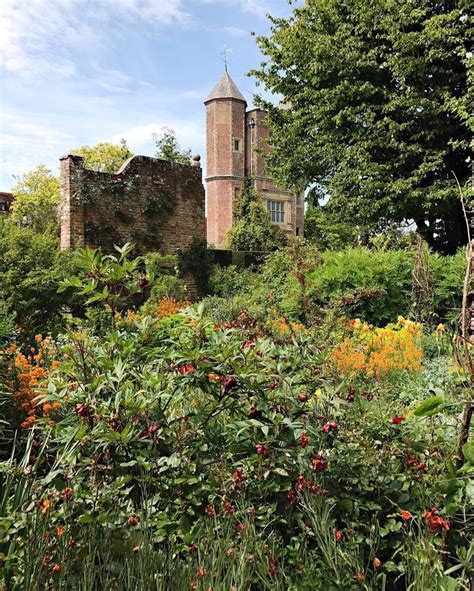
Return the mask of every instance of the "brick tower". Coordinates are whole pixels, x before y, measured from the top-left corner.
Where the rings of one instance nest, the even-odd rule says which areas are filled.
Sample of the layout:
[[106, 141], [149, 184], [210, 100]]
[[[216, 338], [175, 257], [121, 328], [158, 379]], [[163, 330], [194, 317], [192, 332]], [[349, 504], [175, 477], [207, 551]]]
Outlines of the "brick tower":
[[207, 170], [206, 178], [207, 188], [207, 241], [211, 244], [218, 246], [225, 246], [227, 234], [233, 223], [233, 211], [235, 201], [243, 190], [245, 175], [245, 123], [246, 101], [227, 72], [225, 72], [210, 93], [204, 103], [206, 107], [206, 136]]
[[265, 124], [266, 112], [260, 109], [246, 110], [246, 101], [227, 72], [225, 72], [204, 102], [206, 107], [207, 193], [207, 243], [220, 247], [226, 247], [228, 230], [233, 226], [235, 203], [243, 191], [246, 175], [252, 178], [257, 192], [261, 197], [270, 214], [271, 221], [289, 235], [303, 236], [304, 214], [304, 193], [296, 193], [279, 187], [267, 173], [265, 159], [261, 154], [270, 150], [270, 132]]

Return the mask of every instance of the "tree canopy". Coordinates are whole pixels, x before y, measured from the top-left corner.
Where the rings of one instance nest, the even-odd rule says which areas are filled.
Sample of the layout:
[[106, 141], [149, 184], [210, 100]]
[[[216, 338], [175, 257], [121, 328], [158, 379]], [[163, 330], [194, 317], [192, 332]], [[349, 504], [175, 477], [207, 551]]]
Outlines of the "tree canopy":
[[155, 156], [158, 158], [176, 163], [189, 165], [191, 160], [191, 150], [190, 148], [183, 150], [178, 143], [176, 136], [175, 131], [169, 128], [165, 127], [162, 130], [161, 134], [154, 134], [153, 138], [155, 142], [156, 151]]
[[287, 240], [285, 235], [281, 229], [271, 223], [270, 216], [261, 199], [254, 189], [252, 178], [247, 178], [243, 194], [237, 203], [235, 214], [235, 222], [228, 234], [228, 242], [231, 249], [239, 251], [271, 251], [283, 247]]
[[416, 2], [409, 0], [308, 0], [287, 19], [272, 19], [272, 34], [256, 38], [266, 60], [253, 73], [267, 89], [284, 97], [285, 109], [260, 98], [259, 104], [268, 111], [274, 149], [268, 163], [282, 184], [294, 188], [312, 188], [309, 207], [323, 204], [332, 217], [332, 224], [344, 222], [358, 226], [358, 235], [368, 236], [396, 223], [412, 222], [433, 248], [450, 253], [467, 239], [454, 174], [462, 184], [469, 180], [469, 158], [473, 121], [469, 105], [472, 100], [472, 54], [469, 50], [470, 20], [467, 0], [420, 0]]
[[119, 144], [107, 142], [102, 142], [92, 146], [83, 146], [74, 150], [73, 153], [82, 156], [84, 159], [86, 168], [103, 172], [113, 173], [117, 172], [120, 168], [128, 159], [134, 155], [129, 149], [125, 140], [123, 138]]
[[38, 165], [34, 170], [27, 172], [17, 179], [16, 183], [12, 190], [14, 198], [12, 205], [10, 218], [13, 223], [28, 227], [37, 232], [43, 232], [57, 223], [57, 210], [60, 200], [60, 186], [59, 179], [53, 176], [51, 171], [44, 165]]

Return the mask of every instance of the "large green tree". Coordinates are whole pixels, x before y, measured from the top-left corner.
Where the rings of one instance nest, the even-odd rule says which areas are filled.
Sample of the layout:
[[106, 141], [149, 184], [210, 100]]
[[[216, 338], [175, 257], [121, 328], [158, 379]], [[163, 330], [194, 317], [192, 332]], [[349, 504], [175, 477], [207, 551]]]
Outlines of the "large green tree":
[[128, 159], [134, 155], [128, 147], [126, 142], [123, 138], [119, 144], [104, 142], [99, 143], [93, 146], [83, 146], [74, 150], [73, 153], [83, 157], [87, 168], [103, 172], [113, 173], [117, 172], [120, 168]]
[[156, 149], [155, 156], [158, 158], [172, 162], [188, 165], [191, 163], [191, 149], [182, 149], [176, 137], [175, 131], [167, 127], [163, 127], [160, 134], [154, 134], [153, 137]]
[[323, 202], [332, 220], [358, 225], [358, 235], [369, 235], [395, 223], [413, 222], [430, 245], [442, 251], [451, 252], [467, 239], [454, 174], [463, 185], [469, 178], [469, 155], [472, 132], [472, 55], [470, 51], [472, 6], [469, 0], [306, 0], [304, 6], [295, 8], [289, 19], [272, 19], [272, 34], [257, 39], [265, 60], [253, 74], [268, 89], [283, 96], [287, 109], [261, 99], [259, 104], [268, 110], [274, 150], [270, 158], [270, 166], [281, 182], [292, 187], [313, 189], [310, 198], [314, 207]]
[[44, 232], [51, 228], [53, 232], [57, 230], [57, 209], [60, 199], [60, 186], [59, 179], [53, 176], [51, 171], [45, 165], [39, 165], [33, 170], [27, 172], [17, 179], [12, 191], [14, 198], [11, 209], [11, 222], [27, 227], [37, 232]]

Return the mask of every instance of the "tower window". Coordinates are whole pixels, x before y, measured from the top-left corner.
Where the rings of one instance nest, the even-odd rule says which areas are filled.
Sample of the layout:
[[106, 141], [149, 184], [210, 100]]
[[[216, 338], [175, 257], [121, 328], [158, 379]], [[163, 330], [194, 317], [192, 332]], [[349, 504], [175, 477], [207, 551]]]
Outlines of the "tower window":
[[296, 197], [296, 203], [297, 205], [301, 205], [301, 196], [299, 193]]
[[233, 142], [233, 147], [234, 151], [239, 152], [240, 150], [240, 140], [238, 139], [234, 139]]
[[271, 221], [274, 223], [284, 223], [284, 202], [278, 201], [267, 201], [267, 208], [270, 214]]

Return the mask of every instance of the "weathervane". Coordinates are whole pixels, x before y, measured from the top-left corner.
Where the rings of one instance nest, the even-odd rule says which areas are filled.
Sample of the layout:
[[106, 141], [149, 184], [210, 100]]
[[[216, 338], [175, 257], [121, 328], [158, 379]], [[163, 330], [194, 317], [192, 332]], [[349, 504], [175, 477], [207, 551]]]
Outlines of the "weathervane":
[[233, 51], [233, 49], [229, 48], [226, 46], [224, 46], [224, 49], [222, 53], [221, 51], [221, 56], [224, 62], [225, 72], [229, 71], [228, 70], [228, 54], [231, 54]]

